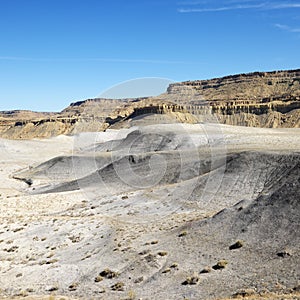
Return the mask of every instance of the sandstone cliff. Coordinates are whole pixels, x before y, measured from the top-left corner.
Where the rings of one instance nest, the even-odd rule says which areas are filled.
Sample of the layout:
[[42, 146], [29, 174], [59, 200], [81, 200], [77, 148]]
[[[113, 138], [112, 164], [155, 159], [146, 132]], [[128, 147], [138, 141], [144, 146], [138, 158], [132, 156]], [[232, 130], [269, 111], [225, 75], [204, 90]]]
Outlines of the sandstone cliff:
[[188, 123], [207, 122], [219, 122], [224, 124], [276, 128], [285, 128], [300, 127], [300, 69], [296, 70], [267, 72], [258, 72], [229, 76], [207, 80], [190, 81], [171, 84], [165, 93], [157, 97], [133, 99], [90, 99], [74, 103], [59, 113], [37, 113], [25, 111], [0, 112], [0, 136], [6, 138], [19, 138], [49, 137], [61, 134], [73, 134], [85, 131], [99, 131], [111, 128], [129, 127], [139, 122], [184, 122]]

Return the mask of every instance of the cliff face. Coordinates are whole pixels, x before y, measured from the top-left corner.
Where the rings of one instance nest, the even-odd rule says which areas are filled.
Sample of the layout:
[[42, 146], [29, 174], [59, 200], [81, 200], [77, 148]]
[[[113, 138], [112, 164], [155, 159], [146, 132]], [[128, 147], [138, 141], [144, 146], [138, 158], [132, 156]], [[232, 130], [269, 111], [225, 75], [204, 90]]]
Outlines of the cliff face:
[[164, 96], [173, 99], [174, 102], [179, 102], [187, 107], [191, 109], [192, 113], [199, 114], [212, 114], [216, 116], [221, 123], [236, 125], [263, 127], [300, 127], [300, 70], [292, 70], [290, 71], [259, 72], [229, 76], [209, 80], [193, 81], [171, 84]]
[[73, 134], [85, 131], [100, 131], [110, 127], [117, 128], [131, 126], [137, 118], [149, 121], [149, 116], [155, 115], [155, 122], [163, 121], [165, 117], [176, 121], [189, 123], [204, 122], [219, 122], [224, 124], [274, 128], [287, 127], [300, 127], [300, 69], [298, 70], [267, 72], [259, 72], [229, 76], [207, 80], [188, 81], [170, 85], [165, 93], [157, 97], [133, 99], [91, 99], [73, 103], [60, 113], [38, 113], [23, 111], [0, 112], [0, 136], [6, 138], [20, 138], [49, 137], [61, 134]]

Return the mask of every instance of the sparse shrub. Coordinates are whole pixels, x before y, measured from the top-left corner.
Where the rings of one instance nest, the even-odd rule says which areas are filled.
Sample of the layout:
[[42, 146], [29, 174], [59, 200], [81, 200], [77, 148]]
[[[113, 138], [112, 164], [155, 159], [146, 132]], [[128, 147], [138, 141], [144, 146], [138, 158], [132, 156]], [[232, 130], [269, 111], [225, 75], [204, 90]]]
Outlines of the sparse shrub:
[[183, 237], [187, 235], [187, 231], [183, 231], [179, 233], [178, 237]]
[[99, 275], [105, 278], [110, 279], [114, 278], [120, 275], [118, 274], [120, 273], [118, 273], [107, 268], [105, 269], [101, 272], [100, 273]]
[[291, 256], [291, 253], [287, 250], [286, 249], [277, 253], [277, 256], [284, 258], [285, 257]]
[[128, 292], [128, 296], [127, 300], [134, 300], [136, 298], [136, 294], [133, 290], [129, 290]]
[[73, 242], [71, 243], [76, 243], [80, 241], [81, 240], [80, 236], [70, 236], [69, 239]]
[[24, 227], [20, 227], [18, 228], [11, 230], [15, 233], [24, 229]]
[[217, 264], [212, 267], [214, 270], [224, 269], [226, 267], [228, 263], [229, 262], [225, 260], [221, 260], [217, 262]]
[[239, 240], [233, 244], [228, 248], [231, 250], [238, 249], [242, 247], [243, 247], [244, 243], [243, 241]]
[[28, 292], [23, 290], [20, 291], [20, 292], [15, 295], [15, 296], [20, 297], [27, 297], [28, 296]]
[[169, 268], [166, 269], [161, 272], [163, 273], [167, 273], [171, 272], [171, 269]]
[[211, 267], [207, 266], [203, 268], [200, 272], [200, 274], [204, 274], [209, 273], [212, 271]]
[[53, 259], [45, 262], [47, 263], [45, 264], [53, 264], [59, 261], [57, 260], [59, 259]]
[[143, 249], [140, 253], [139, 251], [139, 255], [145, 255], [149, 253], [151, 251], [148, 249], [144, 250]]
[[144, 277], [142, 276], [134, 280], [134, 283], [139, 283], [143, 281], [144, 279]]
[[158, 240], [153, 240], [155, 241], [151, 241], [151, 245], [158, 244]]
[[165, 251], [159, 251], [157, 254], [162, 257], [167, 255], [169, 253]]
[[114, 291], [124, 291], [124, 286], [126, 285], [122, 282], [117, 282], [117, 283], [111, 286], [111, 289]]
[[59, 289], [57, 285], [53, 286], [52, 286], [46, 290], [49, 292], [57, 291]]
[[199, 278], [197, 274], [194, 274], [194, 275], [187, 277], [185, 281], [181, 283], [183, 284], [181, 285], [195, 285], [199, 282]]
[[145, 258], [145, 259], [148, 263], [154, 261], [155, 260], [155, 256], [154, 255], [150, 253], [151, 254], [149, 254], [143, 258]]
[[6, 249], [8, 248], [3, 249], [3, 251], [5, 251], [9, 253], [11, 252], [15, 252], [19, 247], [17, 246], [11, 246], [13, 247]]
[[95, 277], [94, 282], [101, 282], [103, 279], [103, 277], [99, 275]]
[[79, 285], [80, 284], [76, 282], [74, 283], [73, 283], [68, 287], [69, 291], [76, 291]]
[[177, 268], [178, 267], [178, 263], [174, 262], [176, 263], [171, 264], [170, 267], [171, 268]]
[[256, 293], [255, 292], [253, 289], [242, 289], [244, 290], [239, 291], [233, 295], [233, 298], [247, 297], [252, 296]]

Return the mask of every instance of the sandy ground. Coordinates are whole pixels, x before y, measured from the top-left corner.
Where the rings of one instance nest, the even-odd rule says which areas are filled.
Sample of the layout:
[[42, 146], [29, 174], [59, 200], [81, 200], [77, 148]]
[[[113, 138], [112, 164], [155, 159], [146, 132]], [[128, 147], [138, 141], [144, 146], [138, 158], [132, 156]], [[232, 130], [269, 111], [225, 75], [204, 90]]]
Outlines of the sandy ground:
[[[0, 230], [0, 298], [28, 296], [26, 299], [58, 299], [139, 299], [217, 299], [230, 297], [244, 289], [252, 289], [255, 294], [271, 292], [280, 293], [295, 293], [299, 287], [299, 195], [300, 129], [265, 129], [212, 125], [179, 125], [173, 124], [120, 130], [109, 130], [103, 133], [83, 134], [74, 137], [62, 136], [45, 140], [18, 141], [0, 140], [0, 180], [1, 221]], [[238, 239], [245, 241], [245, 247], [232, 251], [227, 248]], [[228, 266], [220, 270], [213, 270], [213, 265], [224, 259], [228, 261]], [[195, 284], [182, 284], [187, 277], [197, 277]], [[101, 272], [107, 268], [113, 271], [108, 275]], [[207, 274], [200, 272], [206, 267], [210, 270]], [[277, 299], [300, 299], [286, 296]], [[275, 217], [281, 221], [272, 223]], [[278, 209], [285, 214], [277, 215]], [[23, 182], [30, 179], [31, 185]], [[32, 298], [38, 294], [42, 298]]]

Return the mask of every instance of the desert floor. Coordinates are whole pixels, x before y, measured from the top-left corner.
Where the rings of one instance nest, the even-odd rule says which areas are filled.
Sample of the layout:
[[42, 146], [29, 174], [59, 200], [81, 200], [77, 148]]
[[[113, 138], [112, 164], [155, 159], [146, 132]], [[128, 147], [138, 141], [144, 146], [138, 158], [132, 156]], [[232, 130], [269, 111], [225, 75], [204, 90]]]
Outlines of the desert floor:
[[[265, 294], [264, 299], [299, 299], [300, 279], [300, 129], [262, 129], [209, 124], [188, 125], [178, 124], [165, 124], [70, 136], [63, 136], [42, 140], [0, 140], [0, 219], [0, 298], [52, 299], [221, 299], [246, 296], [256, 299]], [[237, 248], [232, 247], [238, 240], [240, 244]]]

